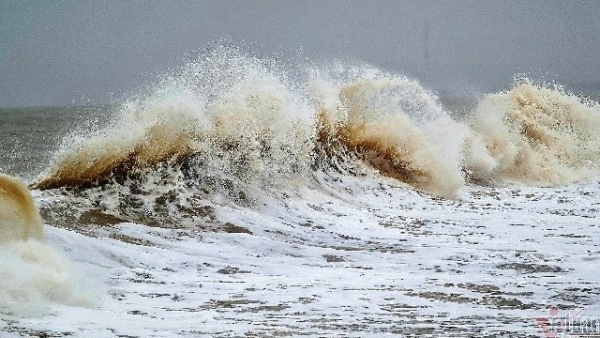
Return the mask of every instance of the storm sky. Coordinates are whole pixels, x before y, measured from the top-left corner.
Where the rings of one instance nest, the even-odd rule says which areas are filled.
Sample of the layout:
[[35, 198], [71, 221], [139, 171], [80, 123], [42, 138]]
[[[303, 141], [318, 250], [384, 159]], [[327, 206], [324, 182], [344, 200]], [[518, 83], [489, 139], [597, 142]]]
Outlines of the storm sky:
[[42, 1], [0, 0], [0, 106], [96, 104], [118, 100], [139, 88], [150, 85], [162, 74], [171, 72], [215, 41], [224, 40], [251, 45], [254, 51], [267, 56], [306, 61], [317, 65], [339, 60], [353, 64], [362, 63], [418, 79], [428, 88], [447, 94], [483, 93], [508, 89], [515, 74], [525, 74], [534, 79], [558, 82], [572, 87], [600, 84], [600, 1], [367, 1], [108, 1]]

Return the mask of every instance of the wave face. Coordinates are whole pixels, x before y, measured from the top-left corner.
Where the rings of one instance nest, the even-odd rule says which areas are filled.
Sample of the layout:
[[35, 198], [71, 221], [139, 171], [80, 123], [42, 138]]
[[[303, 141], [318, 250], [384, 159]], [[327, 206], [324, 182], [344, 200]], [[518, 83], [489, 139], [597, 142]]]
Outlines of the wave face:
[[177, 76], [165, 78], [150, 95], [127, 102], [120, 107], [113, 125], [92, 135], [83, 135], [67, 142], [71, 144], [58, 153], [52, 166], [33, 187], [45, 189], [64, 186], [79, 187], [99, 185], [115, 179], [123, 179], [136, 170], [142, 170], [164, 164], [180, 165], [202, 171], [201, 177], [213, 176], [221, 180], [225, 178], [237, 182], [260, 181], [266, 183], [283, 174], [301, 172], [310, 166], [311, 108], [286, 83], [283, 76], [265, 66], [260, 59], [242, 56], [232, 49], [218, 48], [202, 61], [187, 64]]
[[412, 80], [365, 66], [356, 67], [337, 64], [329, 67], [313, 68], [299, 75], [271, 61], [249, 56], [233, 48], [219, 46], [197, 61], [187, 63], [175, 75], [164, 77], [154, 89], [122, 104], [116, 113], [113, 123], [94, 133], [68, 139], [49, 168], [32, 186], [41, 189], [67, 187], [79, 189], [99, 187], [115, 183], [130, 192], [153, 194], [159, 186], [171, 186], [174, 194], [205, 195], [221, 194], [237, 202], [252, 200], [257, 188], [281, 192], [295, 184], [308, 185], [315, 170], [334, 171], [356, 174], [374, 171], [434, 196], [452, 197], [468, 182], [517, 182], [534, 185], [556, 185], [583, 178], [593, 173], [599, 162], [599, 109], [595, 103], [584, 101], [559, 89], [554, 89], [523, 82], [507, 92], [485, 96], [466, 120], [456, 120], [443, 108], [436, 96]]
[[383, 73], [373, 69], [358, 69], [345, 79], [335, 81], [336, 76], [316, 74], [312, 87], [317, 99], [318, 142], [330, 158], [348, 153], [356, 155], [366, 164], [378, 170], [380, 174], [397, 179], [430, 194], [444, 196], [451, 196], [465, 183], [461, 168], [461, 151], [463, 140], [467, 134], [467, 128], [453, 121], [443, 109], [434, 95], [426, 91], [416, 82], [406, 78]]

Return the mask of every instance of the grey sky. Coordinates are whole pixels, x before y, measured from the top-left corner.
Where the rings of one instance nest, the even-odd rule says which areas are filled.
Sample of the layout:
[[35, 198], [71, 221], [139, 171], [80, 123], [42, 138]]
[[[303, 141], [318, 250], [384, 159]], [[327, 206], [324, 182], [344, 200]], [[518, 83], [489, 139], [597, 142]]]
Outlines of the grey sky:
[[507, 89], [516, 73], [525, 73], [533, 77], [575, 86], [580, 83], [600, 83], [600, 1], [266, 1], [20, 1], [0, 0], [0, 106], [102, 103], [124, 95], [153, 82], [158, 76], [179, 66], [197, 50], [202, 50], [211, 41], [222, 39], [252, 43], [254, 49], [264, 54], [299, 55], [318, 64], [337, 59], [364, 63], [421, 80], [426, 87], [448, 93], [483, 92]]

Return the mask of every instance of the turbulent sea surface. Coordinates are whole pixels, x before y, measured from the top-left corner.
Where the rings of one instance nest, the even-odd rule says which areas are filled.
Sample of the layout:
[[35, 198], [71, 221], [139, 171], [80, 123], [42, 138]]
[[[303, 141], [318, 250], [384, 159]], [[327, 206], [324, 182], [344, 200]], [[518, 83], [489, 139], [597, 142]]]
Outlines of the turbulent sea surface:
[[[600, 106], [556, 86], [538, 85], [523, 78], [505, 91], [482, 96], [477, 100], [441, 100], [414, 80], [365, 66], [336, 64], [299, 71], [222, 46], [161, 79], [155, 87], [111, 107], [0, 109], [0, 172], [27, 183], [39, 215], [11, 196], [16, 190], [26, 201], [27, 189], [8, 176], [0, 176], [0, 336], [5, 337], [277, 337], [282, 336], [347, 337], [416, 336], [423, 337], [551, 337], [563, 333], [594, 333], [600, 320], [598, 268], [600, 253], [599, 224]], [[42, 225], [45, 236], [35, 235]]]

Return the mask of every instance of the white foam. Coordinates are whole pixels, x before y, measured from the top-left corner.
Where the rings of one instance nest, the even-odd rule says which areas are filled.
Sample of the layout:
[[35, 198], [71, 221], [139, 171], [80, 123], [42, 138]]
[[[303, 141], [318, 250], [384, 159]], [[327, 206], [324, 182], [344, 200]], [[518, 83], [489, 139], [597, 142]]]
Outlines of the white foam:
[[86, 283], [74, 269], [68, 258], [55, 249], [46, 244], [33, 239], [25, 241], [13, 241], [4, 243], [0, 251], [0, 308], [0, 312], [20, 316], [35, 316], [51, 313], [53, 304], [90, 307], [93, 303], [94, 297], [91, 291], [86, 288]]
[[43, 227], [39, 213], [32, 197], [27, 188], [17, 179], [0, 174], [0, 313], [24, 316], [33, 316], [48, 313], [51, 304], [61, 304], [81, 306], [89, 306], [93, 302], [89, 292], [85, 289], [80, 277], [74, 270], [68, 259], [57, 250], [44, 242]]

